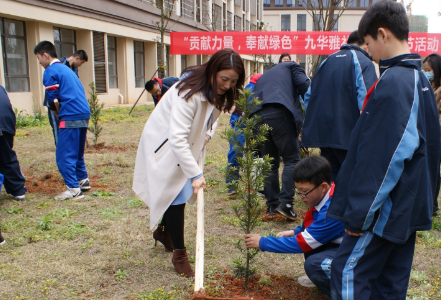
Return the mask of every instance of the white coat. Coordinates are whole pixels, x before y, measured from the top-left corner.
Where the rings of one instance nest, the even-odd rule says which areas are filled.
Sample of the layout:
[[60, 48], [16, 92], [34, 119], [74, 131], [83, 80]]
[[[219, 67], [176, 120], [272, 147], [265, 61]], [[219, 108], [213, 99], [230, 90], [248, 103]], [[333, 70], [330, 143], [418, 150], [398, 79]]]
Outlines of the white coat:
[[[150, 226], [152, 230], [159, 220], [190, 178], [197, 176], [203, 172], [197, 162], [201, 154], [204, 159], [204, 144], [206, 134], [213, 135], [217, 122], [207, 130], [207, 124], [212, 114], [212, 122], [216, 121], [221, 112], [210, 104], [201, 92], [196, 93], [186, 101], [183, 97], [185, 92], [178, 96], [176, 84], [167, 91], [155, 108], [145, 126], [139, 145], [136, 158], [133, 185], [133, 190], [146, 204], [150, 209]], [[188, 202], [193, 203], [197, 196], [193, 195]]]

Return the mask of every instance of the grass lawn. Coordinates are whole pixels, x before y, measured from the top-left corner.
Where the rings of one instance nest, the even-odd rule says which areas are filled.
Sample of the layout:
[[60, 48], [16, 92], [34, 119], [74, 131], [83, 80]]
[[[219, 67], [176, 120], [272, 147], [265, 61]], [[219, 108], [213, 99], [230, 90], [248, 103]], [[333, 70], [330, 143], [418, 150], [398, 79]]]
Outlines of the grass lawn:
[[[149, 227], [149, 210], [136, 196], [131, 189], [135, 157], [140, 136], [153, 106], [139, 106], [132, 116], [128, 116], [129, 108], [116, 108], [103, 111], [103, 132], [98, 142], [106, 144], [100, 148], [87, 148], [85, 157], [92, 188], [85, 198], [77, 201], [56, 201], [52, 198], [66, 189], [55, 162], [55, 148], [50, 127], [45, 121], [41, 126], [18, 129], [15, 141], [15, 150], [26, 178], [29, 191], [26, 201], [17, 202], [4, 192], [0, 197], [0, 210], [1, 228], [7, 243], [0, 247], [0, 299], [189, 299], [193, 282], [177, 275], [171, 263], [172, 254], [164, 251], [162, 244], [155, 247]], [[228, 125], [229, 116], [222, 114], [216, 135], [209, 144], [204, 172], [208, 186], [205, 196], [205, 277], [207, 295], [223, 296], [227, 275], [232, 273], [232, 257], [240, 255], [233, 244], [234, 239], [241, 238], [241, 231], [231, 209], [234, 200], [226, 197], [223, 171], [227, 161], [228, 143], [220, 137], [220, 133]], [[441, 249], [441, 218], [435, 218], [433, 231], [418, 233], [414, 264], [407, 299], [441, 299], [441, 275], [440, 271]], [[261, 252], [257, 257], [258, 272], [263, 275], [258, 284], [271, 290], [273, 274], [295, 279], [304, 274], [302, 255], [284, 255]], [[195, 260], [196, 206], [186, 205], [186, 244], [191, 260]], [[261, 223], [256, 232], [263, 235], [275, 234], [280, 231], [296, 227], [299, 223], [276, 218]], [[311, 289], [305, 299], [327, 299], [316, 289]], [[294, 299], [291, 294], [274, 291], [274, 299]], [[298, 211], [307, 210], [302, 204], [296, 203]], [[89, 142], [92, 146], [92, 134], [89, 133]]]

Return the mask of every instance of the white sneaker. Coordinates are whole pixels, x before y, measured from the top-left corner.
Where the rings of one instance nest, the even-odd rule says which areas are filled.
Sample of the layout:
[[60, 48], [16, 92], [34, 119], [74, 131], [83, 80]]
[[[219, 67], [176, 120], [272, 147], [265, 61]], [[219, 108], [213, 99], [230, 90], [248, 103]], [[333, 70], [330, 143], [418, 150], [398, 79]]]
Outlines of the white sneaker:
[[298, 278], [298, 283], [302, 286], [310, 288], [315, 287], [317, 286], [311, 281], [307, 275], [304, 275]]
[[68, 190], [58, 195], [53, 199], [58, 200], [64, 200], [75, 199], [79, 199], [84, 198], [84, 195], [82, 193], [80, 188], [79, 187], [77, 188], [68, 188]]
[[88, 178], [81, 180], [78, 182], [80, 187], [81, 191], [87, 191], [91, 189], [90, 182]]

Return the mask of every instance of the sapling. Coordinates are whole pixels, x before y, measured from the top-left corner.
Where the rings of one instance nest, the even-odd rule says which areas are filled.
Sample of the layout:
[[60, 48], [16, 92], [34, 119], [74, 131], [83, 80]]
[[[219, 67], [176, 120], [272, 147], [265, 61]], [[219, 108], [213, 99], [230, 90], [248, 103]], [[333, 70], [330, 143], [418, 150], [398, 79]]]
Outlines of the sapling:
[[[243, 112], [241, 117], [236, 123], [234, 128], [229, 128], [224, 131], [224, 138], [232, 142], [234, 150], [237, 154], [238, 167], [230, 167], [226, 168], [227, 178], [233, 178], [228, 185], [237, 192], [236, 200], [232, 207], [242, 229], [244, 234], [249, 234], [260, 222], [260, 217], [261, 207], [257, 191], [262, 190], [266, 176], [270, 170], [270, 163], [271, 159], [267, 156], [259, 158], [257, 154], [257, 147], [266, 140], [266, 136], [270, 129], [267, 124], [259, 125], [260, 116], [250, 114], [261, 102], [255, 96], [249, 101], [251, 93], [248, 89], [240, 93], [240, 97], [236, 103], [237, 110]], [[249, 278], [256, 272], [256, 268], [252, 266], [254, 259], [258, 252], [256, 249], [246, 249], [241, 238], [234, 243], [241, 253], [239, 256], [233, 259], [234, 271], [235, 276], [245, 278], [245, 289], [248, 290], [248, 286]], [[244, 139], [244, 144], [239, 143], [238, 135], [243, 135]], [[238, 172], [239, 170], [239, 178], [234, 178]]]
[[89, 85], [91, 91], [89, 92], [90, 96], [88, 100], [90, 108], [91, 113], [90, 120], [91, 124], [88, 128], [88, 130], [94, 134], [94, 140], [93, 140], [95, 147], [97, 144], [98, 138], [103, 128], [100, 124], [101, 112], [102, 107], [103, 109], [104, 103], [100, 104], [96, 90], [95, 84], [96, 83], [92, 82]]

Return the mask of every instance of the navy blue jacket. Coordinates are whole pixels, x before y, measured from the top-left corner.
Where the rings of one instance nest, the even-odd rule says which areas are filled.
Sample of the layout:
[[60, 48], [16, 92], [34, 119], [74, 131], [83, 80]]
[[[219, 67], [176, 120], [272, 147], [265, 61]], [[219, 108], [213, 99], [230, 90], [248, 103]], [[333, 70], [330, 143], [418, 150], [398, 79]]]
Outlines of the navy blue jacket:
[[417, 54], [403, 54], [380, 62], [380, 70], [381, 76], [353, 131], [348, 152], [337, 178], [333, 199], [328, 210], [327, 216], [345, 222], [345, 229], [354, 232], [369, 231], [387, 240], [397, 243], [405, 243], [410, 235], [415, 231], [430, 230], [432, 226], [433, 199], [439, 174], [439, 163], [441, 147], [439, 122], [434, 94], [430, 84], [421, 69], [421, 57]]
[[[161, 93], [161, 97], [167, 92], [169, 88], [179, 81], [179, 78], [175, 77], [169, 77], [161, 79], [162, 80]], [[152, 96], [155, 106], [158, 104], [159, 100], [157, 96], [156, 95], [152, 95]], [[153, 80], [157, 82], [159, 81], [155, 80]]]
[[375, 68], [367, 52], [357, 46], [348, 44], [342, 46], [339, 51], [331, 55], [321, 64], [314, 77], [308, 91], [305, 95], [303, 103], [306, 111], [305, 119], [302, 136], [302, 146], [309, 147], [324, 147], [348, 150], [351, 133], [359, 117], [363, 102], [367, 93], [377, 79]]
[[1, 84], [0, 87], [0, 129], [2, 132], [6, 132], [15, 135], [16, 116], [14, 112], [9, 98], [7, 93], [5, 89]]
[[256, 84], [252, 95], [256, 97], [263, 103], [251, 113], [253, 114], [259, 111], [267, 104], [280, 104], [286, 107], [293, 115], [295, 122], [297, 134], [299, 134], [301, 130], [303, 122], [303, 113], [300, 101], [298, 96], [304, 96], [308, 89], [310, 84], [310, 81], [305, 72], [299, 65], [293, 62], [284, 62], [276, 65], [264, 73], [259, 79]]

